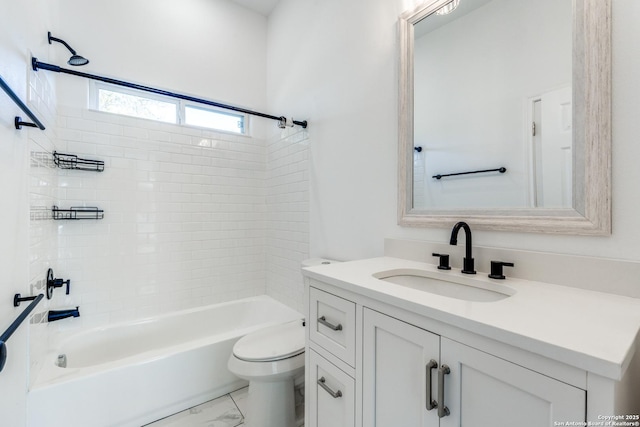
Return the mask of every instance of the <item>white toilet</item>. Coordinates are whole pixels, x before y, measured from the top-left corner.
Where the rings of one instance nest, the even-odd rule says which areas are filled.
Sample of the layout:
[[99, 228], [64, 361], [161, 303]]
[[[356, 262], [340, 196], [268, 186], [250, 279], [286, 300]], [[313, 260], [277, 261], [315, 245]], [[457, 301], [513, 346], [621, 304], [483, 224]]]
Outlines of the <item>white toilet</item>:
[[294, 388], [294, 379], [304, 374], [304, 362], [305, 330], [302, 319], [294, 321], [269, 327], [246, 335], [236, 342], [228, 362], [228, 369], [239, 377], [249, 381], [249, 392], [245, 425], [249, 427], [296, 427]]

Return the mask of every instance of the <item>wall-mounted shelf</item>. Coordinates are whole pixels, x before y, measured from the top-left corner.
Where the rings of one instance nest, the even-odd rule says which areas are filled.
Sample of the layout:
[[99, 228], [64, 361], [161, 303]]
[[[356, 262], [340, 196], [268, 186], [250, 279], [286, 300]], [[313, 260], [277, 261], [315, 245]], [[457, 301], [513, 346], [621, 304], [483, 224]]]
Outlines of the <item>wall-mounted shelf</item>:
[[104, 171], [104, 161], [84, 159], [75, 155], [60, 153], [54, 151], [53, 154], [54, 162], [57, 167], [63, 169], [71, 169], [87, 171], [102, 172]]
[[60, 209], [56, 206], [52, 206], [52, 218], [55, 220], [89, 220], [91, 219], [96, 220], [104, 218], [104, 210], [99, 209], [96, 207], [72, 207], [68, 209]]

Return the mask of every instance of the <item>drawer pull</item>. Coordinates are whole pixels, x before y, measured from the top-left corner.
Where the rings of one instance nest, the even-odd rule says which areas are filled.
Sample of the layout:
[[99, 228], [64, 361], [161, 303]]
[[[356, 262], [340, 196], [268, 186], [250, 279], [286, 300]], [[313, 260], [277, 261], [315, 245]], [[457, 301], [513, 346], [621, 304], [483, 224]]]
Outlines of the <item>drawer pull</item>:
[[325, 382], [326, 381], [324, 377], [321, 377], [317, 382], [322, 388], [334, 398], [338, 398], [342, 397], [342, 392], [339, 390], [335, 392], [328, 387]]
[[426, 366], [426, 374], [427, 378], [426, 385], [426, 409], [429, 411], [437, 407], [438, 406], [437, 401], [433, 399], [432, 394], [432, 370], [438, 368], [438, 363], [432, 358]]
[[445, 390], [444, 389], [445, 375], [450, 374], [450, 368], [446, 365], [442, 365], [438, 371], [438, 403], [439, 401], [438, 410], [438, 417], [442, 418], [449, 415], [450, 413], [449, 409], [445, 406], [444, 399]]
[[342, 330], [342, 324], [334, 325], [330, 323], [326, 320], [325, 316], [321, 316], [323, 317], [318, 318], [318, 322], [327, 327], [335, 331], [339, 331]]

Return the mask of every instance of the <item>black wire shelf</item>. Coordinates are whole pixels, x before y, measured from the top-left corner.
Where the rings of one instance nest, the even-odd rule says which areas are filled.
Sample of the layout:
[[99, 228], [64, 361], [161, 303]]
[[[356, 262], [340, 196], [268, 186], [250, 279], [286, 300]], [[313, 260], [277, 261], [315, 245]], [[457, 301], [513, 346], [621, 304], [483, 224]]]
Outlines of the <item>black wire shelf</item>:
[[53, 154], [54, 162], [57, 167], [63, 169], [70, 169], [87, 171], [100, 172], [104, 172], [104, 161], [96, 160], [92, 160], [80, 158], [76, 155], [60, 153], [54, 151]]
[[96, 207], [72, 207], [68, 209], [60, 209], [56, 206], [52, 206], [52, 218], [55, 220], [98, 220], [104, 218], [104, 210], [99, 209]]

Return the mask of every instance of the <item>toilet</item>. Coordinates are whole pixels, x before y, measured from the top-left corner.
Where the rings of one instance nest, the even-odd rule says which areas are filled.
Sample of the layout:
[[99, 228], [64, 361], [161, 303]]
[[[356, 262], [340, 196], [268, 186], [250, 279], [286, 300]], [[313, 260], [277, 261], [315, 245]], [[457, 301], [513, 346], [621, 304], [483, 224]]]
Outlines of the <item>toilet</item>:
[[231, 372], [239, 377], [249, 381], [249, 390], [245, 427], [296, 427], [294, 388], [294, 380], [304, 374], [305, 330], [302, 319], [265, 328], [246, 335], [236, 342], [228, 362], [228, 367]]

